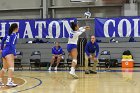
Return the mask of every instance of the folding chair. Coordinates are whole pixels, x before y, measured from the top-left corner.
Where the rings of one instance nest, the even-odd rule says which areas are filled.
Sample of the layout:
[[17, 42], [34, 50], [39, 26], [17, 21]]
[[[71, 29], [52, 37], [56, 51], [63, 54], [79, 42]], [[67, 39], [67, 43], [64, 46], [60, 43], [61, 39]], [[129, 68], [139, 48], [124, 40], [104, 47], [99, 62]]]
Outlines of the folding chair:
[[98, 69], [101, 70], [101, 67], [105, 67], [105, 70], [110, 69], [110, 64], [111, 56], [110, 51], [106, 50], [103, 50], [100, 54], [99, 58], [99, 62], [98, 65], [99, 63]]
[[23, 71], [22, 63], [21, 63], [23, 56], [23, 52], [19, 51], [16, 52], [17, 58], [15, 58], [14, 62], [15, 60], [14, 65], [16, 69], [17, 67], [19, 71], [20, 67]]
[[32, 52], [30, 60], [30, 65], [29, 70], [33, 68], [37, 68], [41, 69], [41, 52], [39, 51], [36, 51]]

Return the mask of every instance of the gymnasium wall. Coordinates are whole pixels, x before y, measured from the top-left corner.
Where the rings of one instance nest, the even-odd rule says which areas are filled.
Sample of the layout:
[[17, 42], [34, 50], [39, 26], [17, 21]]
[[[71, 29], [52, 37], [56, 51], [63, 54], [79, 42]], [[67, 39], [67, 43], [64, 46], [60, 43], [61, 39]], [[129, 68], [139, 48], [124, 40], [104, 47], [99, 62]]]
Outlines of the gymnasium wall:
[[32, 19], [41, 18], [41, 11], [42, 7], [41, 0], [0, 0], [0, 19], [30, 19], [30, 18]]
[[[94, 26], [94, 24], [93, 19], [84, 19], [84, 12], [85, 12], [89, 9], [92, 14], [92, 17], [112, 17], [123, 16], [124, 14], [124, 4], [119, 2], [121, 2], [121, 1], [125, 2], [125, 0], [119, 0], [113, 1], [115, 0], [108, 0], [114, 3], [110, 4], [108, 4], [107, 0], [97, 0], [97, 2], [93, 3], [73, 3], [69, 1], [71, 0], [11, 0], [0, 0], [0, 19], [33, 19], [50, 18], [58, 18], [73, 17], [77, 17], [79, 22], [80, 27], [81, 26], [88, 25], [92, 27]], [[94, 28], [91, 28], [93, 29], [89, 32], [86, 32], [86, 37], [88, 37], [93, 34], [94, 34]], [[129, 10], [130, 7], [129, 6], [125, 9]], [[140, 11], [139, 3], [138, 6], [138, 7]], [[106, 1], [106, 3], [104, 2], [102, 1]]]
[[[59, 18], [72, 17], [83, 18], [84, 16], [83, 14], [89, 9], [92, 14], [92, 17], [110, 17], [123, 16], [125, 10], [130, 10], [130, 8], [137, 8], [138, 14], [139, 16], [140, 12], [140, 3], [136, 3], [137, 7], [135, 7], [135, 5], [131, 7], [131, 5], [127, 5], [127, 7], [124, 6], [127, 4], [124, 4], [125, 0], [109, 0], [111, 2], [107, 2], [108, 0], [98, 0], [94, 3], [73, 3], [69, 1], [71, 0], [11, 0], [0, 0], [0, 19], [37, 19], [50, 17], [53, 18]], [[105, 2], [107, 3], [103, 2], [103, 1], [107, 1]], [[128, 15], [130, 15], [129, 13], [128, 11]], [[131, 14], [133, 14], [132, 12]], [[126, 15], [127, 17], [127, 14]]]
[[122, 14], [122, 4], [113, 4], [105, 5], [99, 0], [98, 0], [99, 2], [93, 3], [87, 4], [89, 3], [71, 3], [70, 0], [11, 0], [0, 0], [0, 19], [24, 19], [37, 18], [35, 19], [42, 18], [46, 18], [42, 16], [44, 15], [42, 14], [46, 14], [46, 17], [59, 18], [72, 17], [76, 17], [80, 18], [83, 17], [84, 12], [88, 10], [88, 7], [92, 13], [92, 17], [106, 17], [121, 16]]
[[[38, 19], [50, 17], [53, 18], [58, 18], [73, 17], [77, 17], [78, 19], [78, 24], [81, 26], [88, 25], [92, 27], [94, 27], [94, 23], [93, 19], [83, 19], [84, 13], [85, 12], [89, 9], [91, 11], [92, 15], [92, 17], [114, 17], [123, 16], [124, 14], [124, 4], [110, 4], [108, 5], [104, 4], [98, 0], [100, 2], [92, 3], [71, 3], [70, 0], [0, 0], [0, 20], [5, 19]], [[111, 52], [112, 50], [115, 55], [113, 57], [121, 57], [122, 49], [132, 49], [132, 52], [137, 59], [135, 60], [138, 62], [139, 62], [140, 52], [139, 52], [136, 50], [140, 47], [135, 48], [137, 47], [130, 48], [132, 47], [126, 48], [124, 47], [127, 46], [135, 44], [138, 46], [139, 46], [139, 41], [138, 43], [134, 43], [126, 44], [124, 42], [123, 48], [120, 48], [121, 46], [111, 48], [112, 44], [114, 47], [114, 44], [102, 43], [101, 46], [102, 49], [110, 49]], [[33, 48], [28, 45], [27, 43], [27, 46], [24, 44], [18, 44], [17, 47], [18, 51], [19, 50], [25, 51], [24, 56], [25, 56], [23, 62], [24, 63], [29, 62], [29, 57], [27, 60], [26, 58], [30, 56], [31, 52], [36, 49], [31, 49], [30, 53], [28, 53], [27, 47], [28, 47]], [[88, 37], [93, 34], [94, 34], [94, 28], [92, 28], [90, 32], [87, 32], [81, 35], [81, 37]], [[45, 51], [43, 51], [43, 55], [45, 55], [46, 51], [48, 53], [46, 49], [48, 49], [50, 50], [52, 45], [49, 46], [49, 48], [46, 47], [49, 45], [45, 44], [43, 46]], [[48, 60], [46, 61], [50, 61], [50, 59], [43, 59], [47, 57], [43, 56], [42, 57], [42, 62]], [[138, 2], [138, 16], [140, 13], [140, 5]], [[108, 42], [110, 38], [105, 38], [107, 39], [102, 38], [103, 41]], [[38, 44], [36, 48], [43, 48], [41, 47]], [[129, 10], [130, 7], [129, 6], [125, 9]], [[62, 46], [66, 48], [66, 44], [65, 44]], [[117, 1], [119, 0], [115, 0], [113, 1]], [[125, 38], [126, 39], [121, 39], [123, 40], [127, 39]], [[35, 46], [33, 45], [32, 45], [33, 47]]]
[[85, 13], [88, 9], [88, 7], [91, 13], [92, 13], [92, 17], [108, 17], [117, 16], [121, 16], [121, 11], [122, 5], [118, 4], [114, 5], [115, 4], [107, 5], [102, 4], [102, 2], [100, 2], [101, 0], [96, 1], [98, 2], [92, 3], [71, 3], [70, 0], [51, 0], [54, 1], [52, 6], [50, 6], [49, 11], [52, 12], [52, 16], [60, 18], [63, 17], [76, 17], [80, 18], [84, 16], [83, 13], [84, 15], [84, 11]]
[[[140, 46], [139, 42], [125, 42], [123, 43], [99, 43], [100, 49], [100, 51], [99, 51], [101, 54], [101, 51], [106, 50], [110, 51], [111, 53], [111, 59], [117, 59], [120, 64], [121, 62], [121, 58], [123, 51], [128, 50], [130, 50], [134, 58], [136, 64], [134, 65], [136, 66], [140, 65], [136, 63], [140, 63], [140, 52], [139, 48], [140, 50]], [[23, 52], [23, 56], [22, 63], [24, 65], [30, 65], [30, 61], [29, 61], [31, 57], [31, 53], [34, 51], [40, 51], [41, 53], [41, 62], [49, 63], [51, 59], [52, 55], [51, 52], [51, 48], [56, 44], [52, 43], [32, 44], [24, 44], [26, 43], [22, 44], [18, 43], [17, 46], [17, 51], [21, 51]], [[68, 58], [68, 53], [66, 48], [67, 44], [68, 43], [63, 43], [61, 42], [60, 44], [63, 49], [65, 52], [65, 61], [66, 63], [66, 59]], [[67, 40], [62, 39], [58, 39], [58, 41], [62, 41], [62, 40], [66, 42]], [[50, 41], [54, 42], [52, 41], [56, 39], [51, 39], [49, 40], [48, 41], [52, 40]], [[100, 58], [100, 54], [99, 54], [99, 58]]]

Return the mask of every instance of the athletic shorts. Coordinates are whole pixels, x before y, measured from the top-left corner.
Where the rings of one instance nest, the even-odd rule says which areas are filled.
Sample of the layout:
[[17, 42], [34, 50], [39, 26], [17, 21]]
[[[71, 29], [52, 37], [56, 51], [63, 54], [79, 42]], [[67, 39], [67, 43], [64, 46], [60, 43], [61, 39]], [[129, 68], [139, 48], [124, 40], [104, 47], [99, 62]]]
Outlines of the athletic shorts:
[[5, 47], [2, 51], [2, 56], [4, 59], [7, 55], [12, 54], [14, 55], [15, 54], [15, 50], [11, 50], [8, 46], [6, 49]]
[[69, 52], [73, 51], [71, 50], [78, 47], [77, 46], [76, 44], [67, 44], [67, 51]]

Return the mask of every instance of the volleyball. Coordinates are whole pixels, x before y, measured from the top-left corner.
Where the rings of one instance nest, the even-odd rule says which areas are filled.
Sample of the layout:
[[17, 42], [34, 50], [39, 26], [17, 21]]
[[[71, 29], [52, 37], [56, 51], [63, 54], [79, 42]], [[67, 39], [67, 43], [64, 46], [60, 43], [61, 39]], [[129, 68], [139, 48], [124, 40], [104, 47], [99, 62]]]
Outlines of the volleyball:
[[90, 18], [91, 17], [91, 13], [88, 11], [89, 12], [85, 12], [84, 15], [85, 18]]

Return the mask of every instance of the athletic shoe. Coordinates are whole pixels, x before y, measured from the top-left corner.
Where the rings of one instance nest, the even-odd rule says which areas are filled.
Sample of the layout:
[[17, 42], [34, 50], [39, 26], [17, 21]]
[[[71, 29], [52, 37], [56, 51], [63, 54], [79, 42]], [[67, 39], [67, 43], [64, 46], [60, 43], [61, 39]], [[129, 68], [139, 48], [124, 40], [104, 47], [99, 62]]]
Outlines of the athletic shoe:
[[48, 70], [51, 71], [51, 67], [50, 66]]
[[54, 70], [57, 71], [57, 67], [55, 67]]
[[15, 83], [11, 81], [12, 82], [9, 82], [5, 85], [11, 87], [15, 87], [19, 84], [15, 84]]
[[90, 74], [90, 72], [91, 71], [87, 70], [86, 69], [85, 74]]
[[4, 83], [0, 82], [0, 86], [4, 86]]
[[73, 78], [78, 79], [78, 77], [75, 73], [75, 72], [70, 71], [69, 73]]
[[97, 74], [97, 72], [90, 70], [89, 69], [90, 74]]

